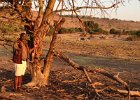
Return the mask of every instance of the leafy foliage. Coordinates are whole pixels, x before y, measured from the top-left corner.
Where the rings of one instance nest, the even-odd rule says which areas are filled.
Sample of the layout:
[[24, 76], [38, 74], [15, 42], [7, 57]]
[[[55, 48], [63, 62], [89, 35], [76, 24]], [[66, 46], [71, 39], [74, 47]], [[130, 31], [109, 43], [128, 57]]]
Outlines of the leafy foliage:
[[114, 35], [121, 34], [121, 31], [119, 30], [117, 30], [113, 28], [111, 29], [110, 30], [110, 34], [116, 34]]
[[94, 21], [86, 21], [84, 22], [86, 29], [86, 31], [90, 34], [98, 33], [107, 34], [108, 32], [99, 27], [99, 24], [98, 23], [94, 23]]
[[82, 29], [80, 28], [62, 28], [57, 32], [61, 34], [65, 33], [69, 33], [82, 32]]
[[0, 23], [0, 31], [3, 33], [18, 32], [20, 31], [24, 28], [11, 24], [13, 23], [9, 24], [11, 23], [6, 23], [2, 22], [4, 23]]
[[95, 24], [94, 21], [85, 21], [84, 24], [86, 28], [86, 31], [91, 34], [93, 34], [93, 33], [98, 31], [99, 26], [96, 22]]
[[139, 37], [140, 37], [140, 30], [136, 31], [131, 31], [130, 33], [131, 35], [135, 35]]

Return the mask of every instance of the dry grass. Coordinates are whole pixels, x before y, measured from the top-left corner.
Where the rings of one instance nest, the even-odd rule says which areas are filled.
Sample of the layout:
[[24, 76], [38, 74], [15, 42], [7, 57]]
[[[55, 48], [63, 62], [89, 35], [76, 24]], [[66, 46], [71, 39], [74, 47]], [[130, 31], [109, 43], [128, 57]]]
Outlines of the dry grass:
[[[113, 38], [113, 36], [108, 35], [109, 38], [105, 39], [100, 39], [98, 34], [97, 36], [96, 36], [92, 39], [88, 40], [80, 40], [80, 34], [59, 34], [58, 36], [58, 40], [56, 49], [65, 52], [74, 53], [83, 55], [98, 56], [107, 57], [120, 58], [127, 59], [131, 59], [136, 60], [134, 59], [140, 60], [140, 44], [139, 46], [140, 41], [123, 41], [129, 36], [122, 36], [117, 38]], [[48, 41], [52, 40], [50, 39], [46, 40]], [[47, 46], [48, 48], [48, 45]]]

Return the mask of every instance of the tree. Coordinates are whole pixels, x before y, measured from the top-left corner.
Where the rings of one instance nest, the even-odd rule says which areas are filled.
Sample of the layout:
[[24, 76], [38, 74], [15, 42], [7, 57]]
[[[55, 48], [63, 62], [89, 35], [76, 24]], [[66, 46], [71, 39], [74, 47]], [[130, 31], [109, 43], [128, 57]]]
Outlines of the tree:
[[[120, 3], [122, 1], [117, 0], [112, 4], [108, 7], [101, 5], [102, 3], [95, 0], [92, 0], [92, 2], [88, 0], [80, 6], [76, 5], [77, 4], [76, 1], [72, 0], [71, 1], [61, 0], [58, 1], [54, 0], [49, 0], [45, 2], [46, 1], [40, 0], [36, 0], [33, 2], [38, 2], [39, 9], [37, 18], [33, 20], [32, 18], [32, 14], [31, 7], [33, 1], [31, 0], [20, 0], [22, 1], [13, 0], [13, 2], [10, 2], [10, 0], [9, 1], [13, 6], [13, 10], [21, 16], [21, 20], [25, 21], [26, 22], [25, 27], [27, 34], [30, 34], [31, 46], [33, 47], [35, 43], [36, 45], [37, 43], [38, 47], [32, 54], [31, 58], [33, 62], [32, 76], [32, 80], [29, 84], [28, 82], [28, 86], [32, 86], [36, 85], [43, 86], [48, 84], [50, 70], [53, 60], [54, 53], [53, 53], [55, 46], [55, 41], [56, 35], [55, 35], [59, 29], [60, 25], [62, 21], [62, 18], [58, 20], [54, 26], [53, 24], [54, 29], [53, 38], [51, 43], [50, 48], [47, 54], [46, 53], [46, 58], [44, 58], [44, 65], [43, 70], [42, 72], [41, 65], [42, 67], [41, 62], [42, 47], [43, 37], [47, 34], [48, 34], [50, 27], [52, 27], [51, 23], [52, 19], [51, 18], [53, 14], [57, 12], [61, 14], [60, 15], [64, 12], [69, 11], [78, 18], [82, 25], [82, 28], [84, 31], [86, 33], [84, 24], [83, 24], [81, 19], [79, 17], [77, 11], [84, 9], [88, 10], [89, 9], [99, 9], [103, 11], [105, 10], [103, 9], [110, 9], [114, 7]], [[94, 6], [90, 6], [90, 3], [94, 4], [94, 3], [96, 4], [95, 8]], [[56, 2], [58, 2], [57, 6], [55, 9], [54, 7]], [[43, 11], [44, 4], [46, 4], [45, 11]]]
[[[60, 16], [64, 13], [67, 12], [71, 12], [73, 16], [74, 15], [75, 15], [81, 23], [84, 33], [86, 33], [85, 27], [83, 23], [83, 22], [78, 15], [78, 12], [83, 10], [84, 8], [86, 12], [88, 12], [90, 8], [91, 13], [92, 11], [93, 10], [100, 9], [101, 12], [105, 12], [105, 10], [109, 9], [113, 9], [117, 7], [118, 5], [123, 3], [123, 1], [121, 0], [108, 0], [110, 1], [110, 5], [109, 6], [105, 6], [103, 1], [97, 0], [83, 0], [82, 5], [78, 6], [78, 2], [75, 0], [45, 0], [47, 1], [41, 0], [23, 0], [19, 1], [17, 0], [13, 0], [12, 2], [9, 0], [7, 0], [8, 4], [9, 2], [11, 6], [12, 5], [13, 12], [19, 15], [22, 21], [26, 22], [24, 26], [27, 33], [28, 34], [30, 35], [30, 45], [32, 48], [35, 44], [38, 45], [37, 49], [33, 51], [31, 56], [32, 64], [32, 71], [31, 75], [32, 77], [32, 81], [26, 85], [29, 86], [43, 86], [47, 85], [49, 80], [50, 68], [51, 68], [54, 56], [55, 55], [60, 56], [58, 52], [55, 51], [55, 42], [57, 38], [57, 33], [59, 29], [64, 22], [65, 20]], [[42, 49], [43, 37], [45, 37], [48, 33], [50, 29], [50, 27], [53, 27], [54, 29], [52, 41], [51, 41], [49, 50], [47, 53], [45, 58], [41, 59]], [[61, 58], [63, 58], [66, 62], [71, 63], [71, 65], [78, 69], [83, 70], [86, 75], [90, 83], [91, 83], [90, 78], [88, 78], [88, 76], [84, 67], [80, 67], [79, 65], [72, 63], [72, 61], [62, 55], [61, 54]], [[39, 4], [35, 7], [38, 7], [39, 9], [37, 18], [33, 19], [32, 16], [32, 10], [31, 10], [33, 1], [34, 2], [36, 2]], [[60, 17], [60, 19], [56, 21], [53, 21], [52, 17], [54, 13], [59, 13]], [[123, 84], [127, 87], [127, 84], [123, 82], [123, 81], [113, 77], [116, 80]], [[41, 61], [43, 60], [45, 64], [41, 65]], [[45, 7], [45, 10], [42, 9]], [[53, 22], [53, 25], [50, 23]], [[94, 90], [95, 89], [94, 87], [96, 86], [93, 86]], [[103, 75], [103, 72], [99, 72], [102, 73]], [[46, 5], [46, 6], [43, 5], [47, 4]], [[56, 3], [56, 8], [55, 6]], [[43, 66], [43, 70], [42, 67], [42, 66]]]
[[84, 24], [86, 28], [86, 32], [91, 33], [89, 34], [93, 34], [95, 32], [101, 32], [102, 29], [100, 28], [99, 27], [98, 23], [94, 23], [94, 21], [84, 21]]

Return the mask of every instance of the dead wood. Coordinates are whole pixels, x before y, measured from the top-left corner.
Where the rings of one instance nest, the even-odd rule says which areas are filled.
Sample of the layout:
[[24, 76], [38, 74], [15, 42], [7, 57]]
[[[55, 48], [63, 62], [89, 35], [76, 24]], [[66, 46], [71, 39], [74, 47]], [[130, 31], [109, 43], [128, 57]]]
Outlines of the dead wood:
[[[138, 91], [129, 91], [130, 96], [139, 96], [140, 98], [140, 92]], [[128, 93], [128, 91], [124, 90], [117, 89], [117, 90], [119, 93], [127, 95]]]
[[[128, 91], [129, 93], [129, 95], [132, 96], [139, 96], [140, 98], [140, 92], [138, 91], [131, 91], [123, 90], [113, 87], [107, 87], [119, 93], [124, 95], [128, 95]], [[130, 99], [130, 98], [129, 97], [129, 99]]]
[[[128, 95], [129, 98], [130, 99], [129, 95], [130, 96], [140, 96], [140, 92], [138, 91], [130, 91], [129, 86], [127, 83], [120, 78], [119, 77], [119, 73], [116, 75], [114, 75], [102, 69], [90, 69], [86, 67], [82, 66], [81, 66], [62, 53], [60, 52], [54, 51], [55, 56], [59, 57], [61, 59], [66, 62], [70, 65], [75, 69], [83, 71], [86, 76], [86, 77], [88, 81], [91, 85], [94, 90], [94, 91], [96, 94], [96, 95], [100, 96], [99, 93], [100, 92], [101, 92], [109, 88], [121, 94]], [[127, 90], [122, 90], [117, 88], [113, 89], [115, 88], [110, 88], [110, 86], [106, 86], [105, 88], [101, 89], [96, 89], [97, 84], [98, 86], [101, 85], [105, 85], [99, 82], [93, 83], [89, 76], [87, 72], [90, 72], [96, 74], [94, 73], [99, 73], [109, 78], [110, 79], [111, 79], [119, 83], [125, 87], [126, 89]]]

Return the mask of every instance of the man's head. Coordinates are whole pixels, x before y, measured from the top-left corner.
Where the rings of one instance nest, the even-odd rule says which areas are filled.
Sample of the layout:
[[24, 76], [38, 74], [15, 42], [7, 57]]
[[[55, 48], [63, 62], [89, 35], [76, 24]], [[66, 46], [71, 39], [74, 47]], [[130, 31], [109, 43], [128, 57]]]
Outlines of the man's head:
[[21, 41], [26, 40], [26, 33], [21, 33], [20, 35], [20, 39]]

